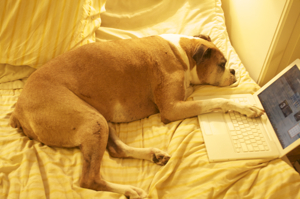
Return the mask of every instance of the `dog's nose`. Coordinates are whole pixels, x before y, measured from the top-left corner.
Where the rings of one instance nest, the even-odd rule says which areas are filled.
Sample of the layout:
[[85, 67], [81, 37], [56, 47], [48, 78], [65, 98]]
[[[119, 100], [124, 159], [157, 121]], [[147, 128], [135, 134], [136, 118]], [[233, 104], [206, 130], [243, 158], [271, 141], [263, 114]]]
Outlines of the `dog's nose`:
[[235, 70], [234, 69], [230, 69], [230, 73], [233, 75], [235, 75]]

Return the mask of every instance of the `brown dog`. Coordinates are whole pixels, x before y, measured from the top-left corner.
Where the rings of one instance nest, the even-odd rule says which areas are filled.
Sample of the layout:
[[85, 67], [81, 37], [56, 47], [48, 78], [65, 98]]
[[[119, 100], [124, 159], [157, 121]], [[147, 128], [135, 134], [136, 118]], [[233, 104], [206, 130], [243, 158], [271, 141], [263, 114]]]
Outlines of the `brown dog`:
[[118, 138], [109, 122], [117, 123], [138, 120], [159, 112], [164, 123], [177, 120], [220, 109], [224, 111], [233, 110], [238, 111], [251, 117], [259, 116], [264, 112], [253, 106], [242, 105], [226, 100], [217, 99], [209, 101], [183, 101], [192, 93], [192, 84], [209, 84], [219, 86], [228, 86], [236, 81], [234, 70], [226, 68], [226, 59], [220, 51], [210, 40], [208, 36], [192, 37], [177, 35], [163, 35], [142, 38], [89, 44], [64, 54], [52, 60], [30, 76], [18, 100], [10, 122], [12, 127], [21, 128], [28, 137], [39, 141], [49, 146], [68, 147], [80, 147], [84, 161], [80, 186], [100, 191], [110, 191], [120, 193], [133, 198], [143, 198], [147, 195], [143, 190], [127, 185], [120, 185], [107, 182], [100, 178], [100, 166], [103, 154], [106, 148], [111, 156], [121, 158], [129, 157], [149, 160], [161, 165], [165, 165], [170, 157], [167, 153], [155, 148], [135, 148], [127, 146]]

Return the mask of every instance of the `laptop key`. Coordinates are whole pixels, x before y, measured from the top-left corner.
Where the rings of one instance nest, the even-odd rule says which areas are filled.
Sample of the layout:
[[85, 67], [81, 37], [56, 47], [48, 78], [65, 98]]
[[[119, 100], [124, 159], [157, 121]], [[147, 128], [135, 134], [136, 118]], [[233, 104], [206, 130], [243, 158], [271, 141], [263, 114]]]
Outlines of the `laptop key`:
[[262, 139], [260, 137], [256, 137], [254, 138], [258, 141]]
[[248, 149], [246, 144], [245, 143], [241, 143], [242, 149], [244, 152], [248, 152]]
[[264, 147], [267, 152], [269, 149], [268, 144], [267, 146], [266, 142], [262, 143], [264, 144]]
[[230, 118], [227, 113], [226, 115], [225, 113], [225, 119], [228, 127], [230, 131], [231, 131], [235, 130]]
[[266, 150], [265, 149], [263, 145], [258, 145], [259, 149], [262, 151]]
[[254, 150], [251, 144], [250, 146], [248, 143], [247, 147], [250, 152], [252, 152]]
[[258, 151], [263, 151], [258, 147], [252, 147], [255, 149], [253, 150], [257, 152]]

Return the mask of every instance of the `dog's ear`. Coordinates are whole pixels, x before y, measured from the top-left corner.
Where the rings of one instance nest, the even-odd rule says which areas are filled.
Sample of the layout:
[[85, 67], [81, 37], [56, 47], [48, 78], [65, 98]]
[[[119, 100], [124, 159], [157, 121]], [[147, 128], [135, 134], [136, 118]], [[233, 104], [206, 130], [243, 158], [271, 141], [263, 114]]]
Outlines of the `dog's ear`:
[[200, 38], [208, 41], [211, 42], [211, 38], [207, 35], [200, 34], [198, 35], [193, 36], [195, 37], [199, 37]]
[[211, 56], [212, 49], [210, 48], [209, 48], [203, 44], [201, 44], [196, 50], [193, 56], [193, 58], [196, 62], [197, 65], [205, 59], [208, 58], [212, 57]]

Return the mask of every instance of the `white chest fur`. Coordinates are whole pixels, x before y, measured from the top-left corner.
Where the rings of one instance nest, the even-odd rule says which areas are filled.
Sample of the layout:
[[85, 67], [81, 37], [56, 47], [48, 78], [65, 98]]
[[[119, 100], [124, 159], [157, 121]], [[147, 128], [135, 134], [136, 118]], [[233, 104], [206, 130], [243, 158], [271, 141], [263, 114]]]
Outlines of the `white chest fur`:
[[185, 83], [184, 81], [185, 88], [186, 90], [189, 86], [190, 88], [190, 84], [200, 84], [200, 82], [197, 73], [196, 66], [191, 70], [190, 70], [191, 68], [189, 60], [187, 55], [185, 51], [180, 44], [180, 39], [184, 37], [184, 38], [193, 39], [200, 39], [190, 36], [181, 35], [171, 34], [161, 34], [163, 35], [159, 35], [159, 36], [173, 44], [176, 47], [180, 54], [183, 60], [186, 64], [188, 66], [188, 70], [185, 71]]

